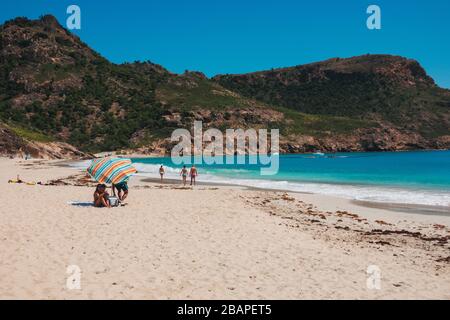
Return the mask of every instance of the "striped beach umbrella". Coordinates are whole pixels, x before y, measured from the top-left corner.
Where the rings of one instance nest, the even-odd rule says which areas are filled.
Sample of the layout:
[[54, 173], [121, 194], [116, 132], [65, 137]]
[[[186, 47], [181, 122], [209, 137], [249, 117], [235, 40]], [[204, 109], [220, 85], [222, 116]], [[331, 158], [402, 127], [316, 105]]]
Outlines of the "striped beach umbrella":
[[96, 181], [100, 183], [111, 184], [119, 184], [117, 183], [128, 181], [131, 176], [138, 171], [133, 167], [130, 159], [114, 158], [103, 158], [93, 160], [87, 171]]

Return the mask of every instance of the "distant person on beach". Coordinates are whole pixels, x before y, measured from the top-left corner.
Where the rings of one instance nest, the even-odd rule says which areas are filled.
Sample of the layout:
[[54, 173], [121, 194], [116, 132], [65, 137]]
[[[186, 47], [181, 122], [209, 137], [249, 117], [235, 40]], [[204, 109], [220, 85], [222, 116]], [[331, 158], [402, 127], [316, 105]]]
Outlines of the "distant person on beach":
[[107, 191], [106, 190], [106, 185], [104, 184], [98, 184], [94, 193], [94, 206], [97, 207], [101, 208], [102, 207], [106, 207], [110, 208], [109, 197], [109, 195]]
[[194, 185], [195, 187], [196, 183], [196, 177], [198, 176], [198, 172], [196, 167], [194, 166], [196, 165], [193, 165], [190, 170], [190, 176], [191, 180], [190, 184], [191, 186]]
[[[127, 197], [129, 193], [128, 189], [128, 185], [126, 181], [115, 184], [114, 183], [112, 187], [114, 195], [118, 195], [117, 196], [121, 202], [125, 200]], [[117, 194], [116, 192], [117, 189]]]
[[185, 165], [184, 165], [180, 173], [180, 174], [182, 177], [183, 185], [186, 186], [186, 182], [188, 171]]
[[17, 178], [16, 180], [12, 180], [12, 179], [7, 182], [9, 183], [17, 183], [19, 184], [24, 183], [20, 178], [19, 174], [18, 176], [17, 174]]
[[159, 173], [161, 178], [161, 183], [163, 183], [163, 177], [165, 173], [165, 171], [163, 165], [161, 165], [159, 169]]

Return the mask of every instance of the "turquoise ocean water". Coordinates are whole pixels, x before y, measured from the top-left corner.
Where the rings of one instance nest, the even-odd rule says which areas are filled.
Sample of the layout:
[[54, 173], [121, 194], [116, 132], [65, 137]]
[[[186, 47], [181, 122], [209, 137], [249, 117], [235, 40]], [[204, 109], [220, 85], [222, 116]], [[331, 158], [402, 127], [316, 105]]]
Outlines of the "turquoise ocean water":
[[[425, 151], [421, 152], [352, 153], [289, 155], [280, 155], [280, 161], [279, 172], [273, 176], [260, 176], [260, 165], [241, 164], [227, 165], [223, 164], [205, 165], [196, 165], [199, 169], [199, 180], [203, 181], [234, 184], [256, 187], [326, 194], [359, 200], [430, 205], [450, 206], [450, 151]], [[169, 156], [168, 158], [154, 158], [132, 159], [141, 176], [158, 177], [158, 169], [161, 164], [165, 165], [168, 178], [179, 178], [180, 165], [174, 165]]]
[[[260, 171], [261, 166], [248, 164], [248, 158], [245, 164], [216, 164], [212, 165], [198, 164], [199, 176], [198, 181], [240, 185], [268, 189], [315, 193], [336, 196], [356, 200], [408, 204], [448, 206], [450, 215], [450, 151], [422, 151], [420, 152], [395, 152], [351, 153], [288, 155], [280, 155], [279, 159], [280, 163], [278, 174], [271, 176], [261, 176]], [[140, 176], [155, 178], [159, 178], [158, 170], [160, 165], [164, 165], [166, 172], [166, 178], [180, 179], [179, 173], [182, 165], [175, 165], [170, 157], [162, 158], [135, 158], [131, 160], [139, 171]], [[74, 165], [81, 168], [87, 167], [91, 161], [87, 161]]]
[[[278, 173], [273, 176], [261, 176], [259, 165], [243, 164], [228, 165], [224, 164], [204, 165], [197, 165], [199, 172], [198, 181], [240, 185], [260, 188], [315, 193], [336, 196], [355, 200], [426, 205], [448, 206], [450, 211], [450, 151], [421, 151], [419, 152], [388, 152], [356, 153], [312, 154], [280, 155], [279, 159], [280, 163]], [[159, 178], [158, 170], [161, 164], [165, 166], [167, 178], [179, 179], [180, 165], [175, 165], [170, 157], [165, 158], [138, 158], [132, 159], [135, 166], [139, 171], [140, 176]], [[88, 167], [88, 162], [78, 164], [82, 167]]]

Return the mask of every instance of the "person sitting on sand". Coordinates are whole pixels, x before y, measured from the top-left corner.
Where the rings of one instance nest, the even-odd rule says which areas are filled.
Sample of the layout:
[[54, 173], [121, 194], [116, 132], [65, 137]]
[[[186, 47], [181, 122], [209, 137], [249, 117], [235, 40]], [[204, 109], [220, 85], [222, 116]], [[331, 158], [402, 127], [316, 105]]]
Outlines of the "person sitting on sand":
[[193, 165], [190, 170], [190, 176], [191, 180], [190, 184], [191, 186], [194, 185], [195, 187], [196, 183], [196, 176], [198, 176], [198, 172], [196, 167], [194, 166], [196, 165]]
[[128, 189], [128, 185], [126, 181], [124, 181], [117, 184], [113, 184], [112, 187], [114, 195], [116, 195], [116, 189], [117, 191], [117, 196], [121, 202], [125, 200], [127, 197], [129, 193]]
[[186, 166], [184, 165], [180, 173], [180, 174], [182, 177], [183, 185], [186, 186], [186, 181], [188, 172]]
[[99, 208], [104, 207], [110, 208], [109, 199], [109, 195], [107, 191], [106, 190], [106, 185], [104, 184], [98, 184], [94, 193], [94, 206]]
[[165, 173], [165, 171], [163, 165], [161, 165], [159, 169], [159, 173], [161, 178], [161, 183], [163, 183], [163, 177]]

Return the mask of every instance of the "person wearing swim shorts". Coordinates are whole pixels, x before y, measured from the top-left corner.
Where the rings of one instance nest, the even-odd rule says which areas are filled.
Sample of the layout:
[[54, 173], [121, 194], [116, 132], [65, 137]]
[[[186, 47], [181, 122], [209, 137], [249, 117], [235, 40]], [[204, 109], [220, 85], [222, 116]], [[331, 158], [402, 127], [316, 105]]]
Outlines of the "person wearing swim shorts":
[[190, 184], [191, 186], [194, 185], [195, 187], [196, 183], [196, 177], [198, 176], [198, 172], [196, 167], [194, 166], [196, 165], [193, 165], [190, 170], [190, 176], [191, 180]]
[[161, 178], [161, 183], [163, 183], [163, 177], [165, 173], [165, 171], [163, 165], [161, 165], [159, 169], [159, 173]]
[[180, 173], [180, 174], [182, 177], [183, 185], [186, 186], [186, 182], [188, 173], [188, 171], [185, 165], [184, 165]]
[[117, 196], [121, 202], [125, 200], [129, 194], [127, 182], [125, 181], [124, 181], [117, 184], [113, 184], [113, 192], [115, 196], [116, 194], [116, 189], [117, 191]]

